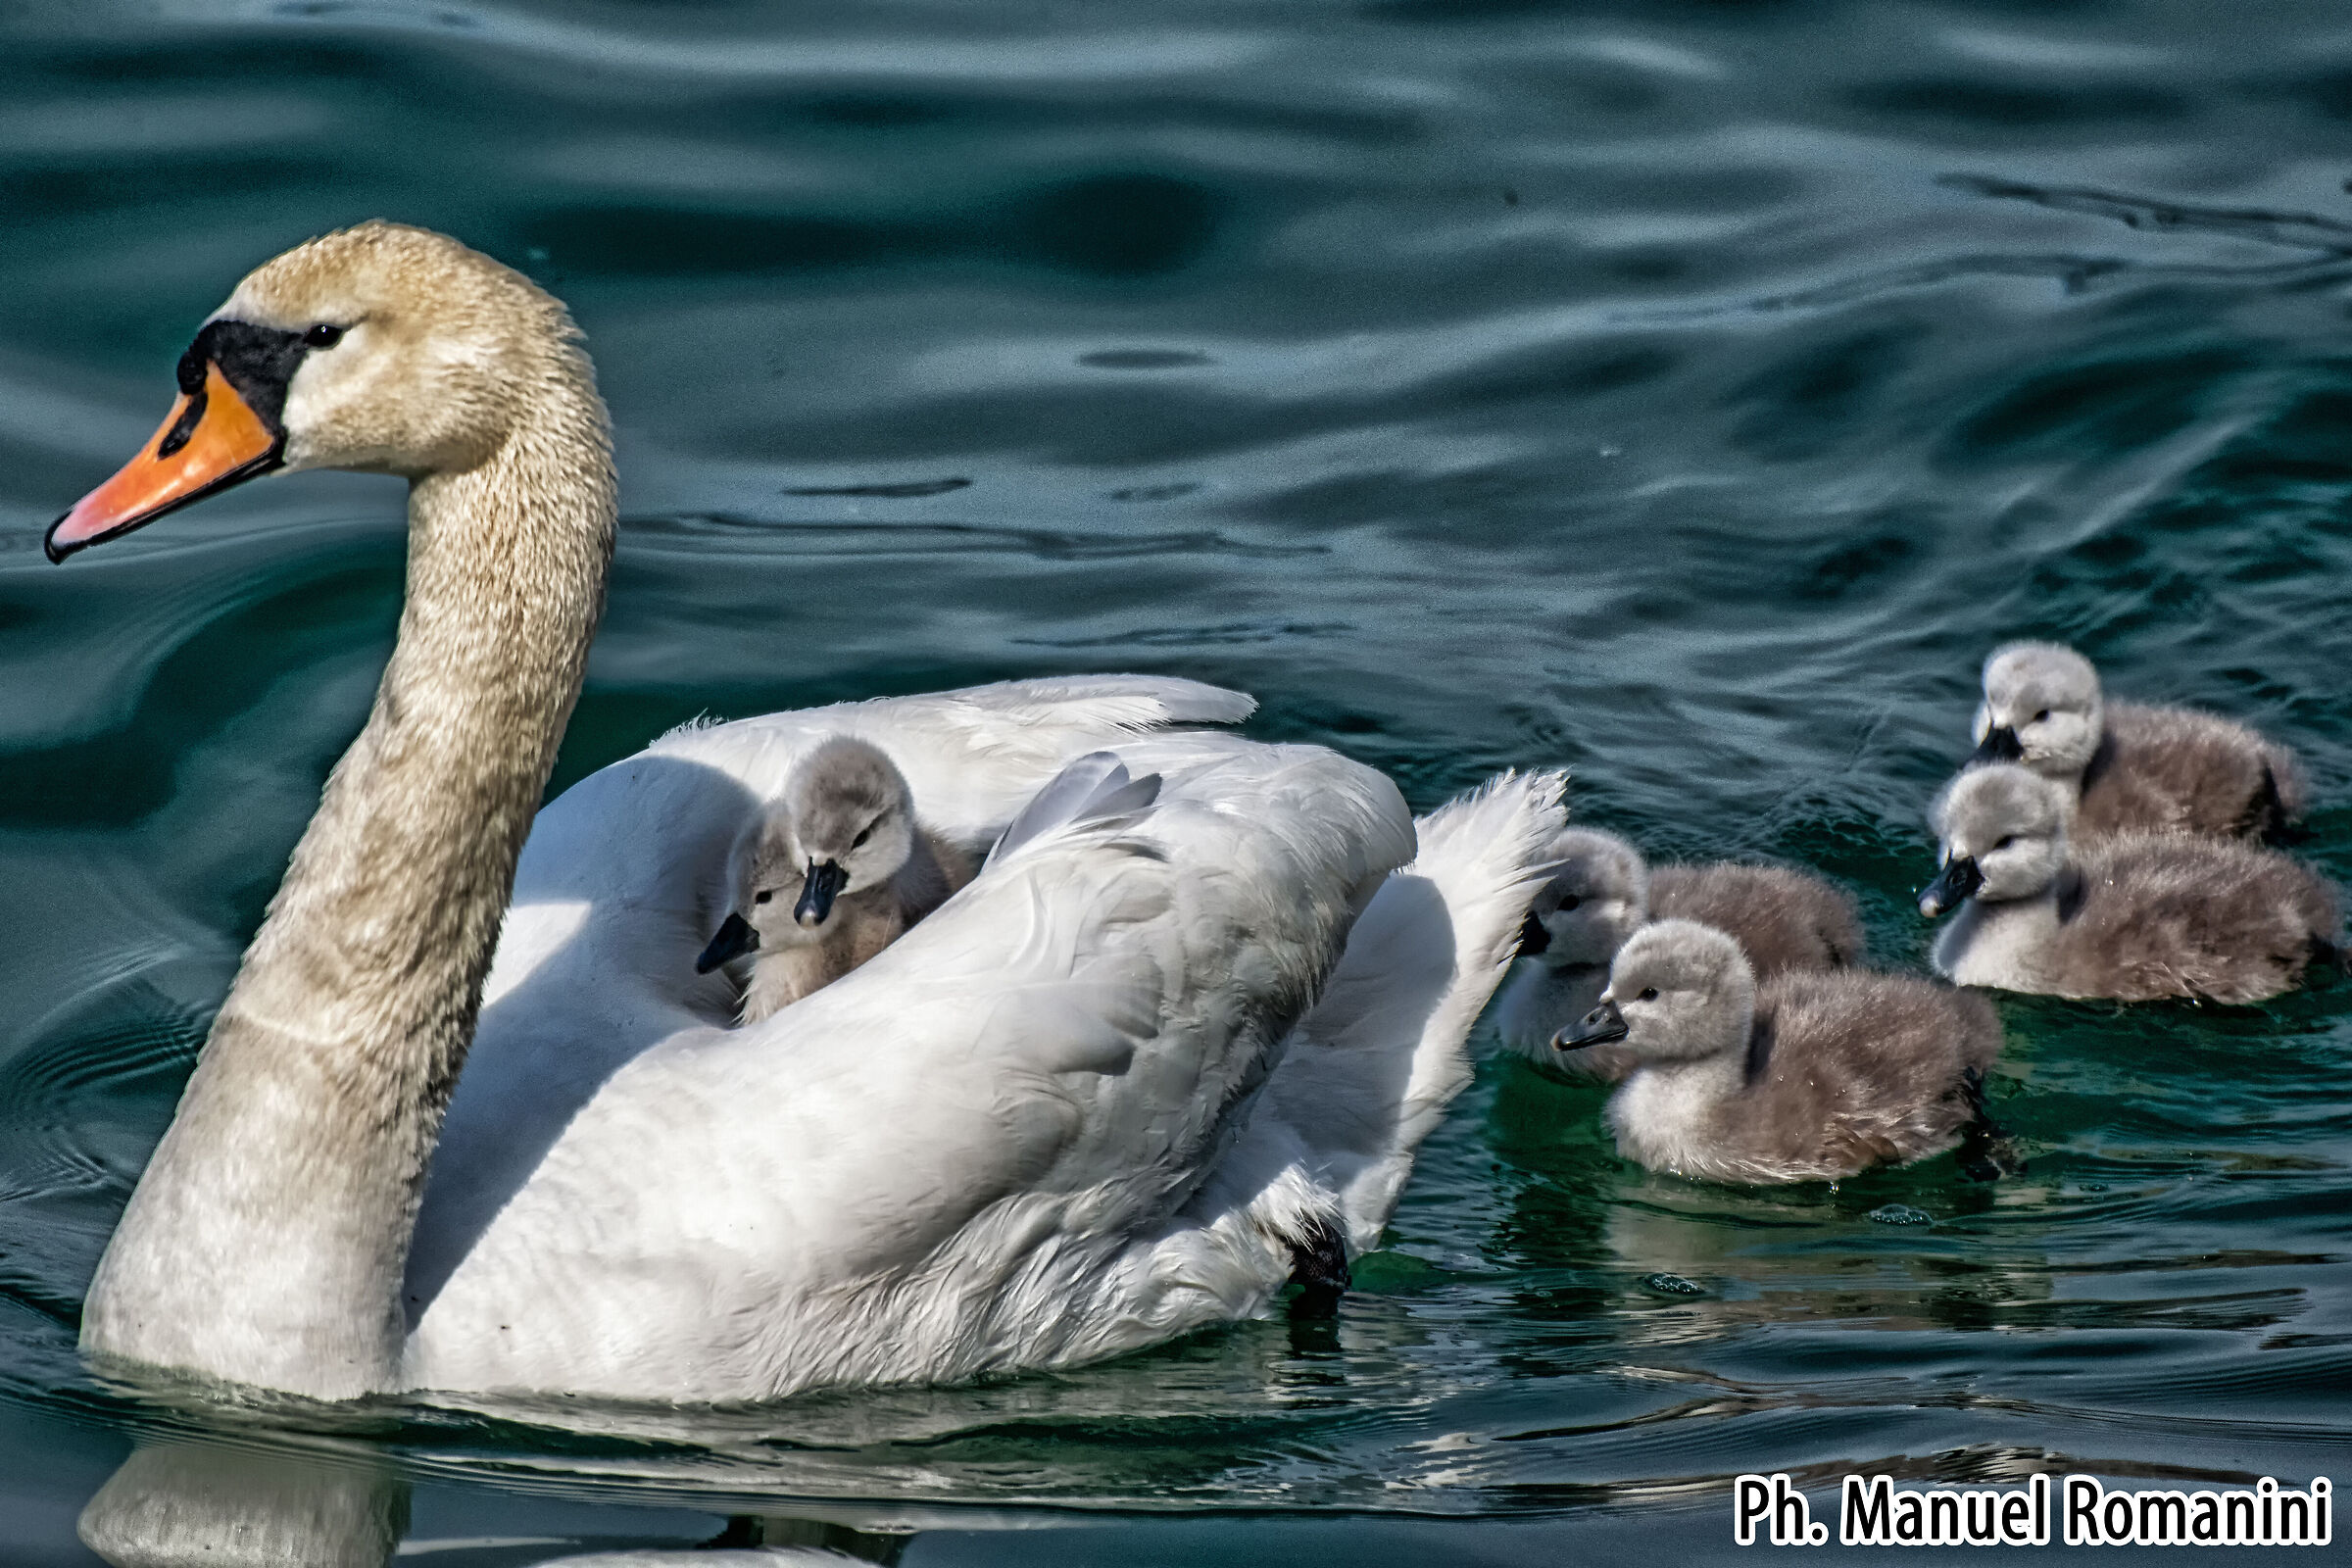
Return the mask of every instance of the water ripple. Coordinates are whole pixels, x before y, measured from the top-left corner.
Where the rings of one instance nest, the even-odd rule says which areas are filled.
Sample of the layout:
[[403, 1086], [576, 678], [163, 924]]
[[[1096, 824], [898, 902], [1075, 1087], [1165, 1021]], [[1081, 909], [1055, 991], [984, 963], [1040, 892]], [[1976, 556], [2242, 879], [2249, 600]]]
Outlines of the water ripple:
[[[2002, 14], [1958, 0], [1758, 7], [1400, 0], [1261, 8], [1190, 0], [1060, 15], [877, 0], [800, 15], [725, 0], [652, 9], [501, 0], [104, 1], [0, 19], [0, 268], [12, 299], [0, 360], [0, 855], [11, 999], [0, 1040], [0, 1449], [56, 1560], [125, 1430], [169, 1428], [172, 1396], [94, 1379], [72, 1350], [82, 1284], [332, 760], [361, 722], [398, 611], [400, 494], [392, 481], [312, 475], [255, 485], [56, 569], [36, 555], [40, 528], [155, 425], [187, 336], [245, 267], [324, 225], [380, 214], [450, 228], [564, 293], [586, 332], [619, 430], [628, 520], [558, 788], [683, 719], [1108, 664], [1228, 681], [1263, 699], [1252, 734], [1330, 744], [1387, 770], [1423, 807], [1505, 764], [1570, 765], [1576, 814], [1671, 856], [1796, 859], [1854, 888], [1878, 963], [1924, 968], [1925, 802], [1967, 746], [1977, 662], [2007, 636], [2071, 638], [2126, 696], [2227, 710], [2297, 746], [2319, 793], [2303, 856], [2352, 877], [2341, 583], [2352, 577], [2352, 358], [2341, 348], [2352, 233], [2352, 61], [2336, 7], [2304, 0], [2232, 12], [2224, 51], [2204, 0]], [[2026, 1169], [1987, 1185], [1939, 1160], [1840, 1184], [1750, 1193], [1656, 1176], [1616, 1157], [1592, 1092], [1492, 1061], [1438, 1135], [1337, 1322], [1246, 1324], [1073, 1374], [714, 1411], [523, 1400], [371, 1408], [341, 1436], [416, 1479], [451, 1539], [590, 1537], [616, 1511], [825, 1500], [877, 1528], [963, 1508], [1187, 1515], [1094, 1555], [1262, 1554], [1281, 1522], [1209, 1515], [1348, 1510], [1369, 1555], [1460, 1555], [1413, 1517], [1511, 1516], [1481, 1547], [1512, 1561], [1718, 1552], [1727, 1479], [1757, 1471], [2007, 1483], [2050, 1467], [2180, 1481], [2305, 1475], [2347, 1436], [2352, 987], [2337, 979], [2261, 1009], [2000, 1002], [2010, 1045], [1990, 1090]], [[448, 1563], [515, 1561], [536, 1549], [451, 1546]], [[673, 1512], [631, 1539], [709, 1540]]]

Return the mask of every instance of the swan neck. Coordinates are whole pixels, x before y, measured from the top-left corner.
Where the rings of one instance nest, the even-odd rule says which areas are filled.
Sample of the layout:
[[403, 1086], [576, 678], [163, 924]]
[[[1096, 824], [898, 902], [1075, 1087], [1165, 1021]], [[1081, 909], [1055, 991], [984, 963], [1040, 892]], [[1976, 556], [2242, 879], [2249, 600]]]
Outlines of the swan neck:
[[83, 1346], [97, 1355], [335, 1399], [396, 1387], [404, 1321], [398, 1295], [425, 1170], [471, 1032], [517, 858], [581, 683], [611, 554], [616, 508], [608, 431], [583, 354], [564, 349], [511, 435], [474, 468], [420, 477], [411, 485], [407, 596], [395, 647], [364, 729], [337, 764], [212, 1030], [172, 1122], [127, 1206], [85, 1303]]

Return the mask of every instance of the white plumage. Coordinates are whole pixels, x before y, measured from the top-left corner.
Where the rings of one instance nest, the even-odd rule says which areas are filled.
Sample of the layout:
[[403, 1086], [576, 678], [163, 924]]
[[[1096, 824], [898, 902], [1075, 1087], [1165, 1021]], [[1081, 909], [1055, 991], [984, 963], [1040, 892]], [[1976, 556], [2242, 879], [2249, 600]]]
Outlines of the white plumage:
[[[1385, 778], [1315, 747], [1269, 747], [1219, 734], [1124, 734], [1142, 717], [1238, 717], [1248, 700], [1186, 684], [1136, 680], [1061, 690], [1050, 682], [859, 705], [681, 733], [587, 781], [547, 809], [530, 844], [471, 1058], [449, 1116], [416, 1239], [406, 1383], [433, 1390], [557, 1389], [643, 1397], [760, 1398], [823, 1384], [932, 1380], [1096, 1359], [1267, 1304], [1310, 1220], [1334, 1221], [1355, 1251], [1375, 1244], [1421, 1139], [1468, 1076], [1461, 1043], [1502, 970], [1558, 818], [1556, 778], [1509, 779], [1428, 819], [1414, 867], [1385, 875], [1415, 851], [1402, 806]], [[1105, 752], [1159, 791], [1139, 809], [1086, 810], [1097, 791], [1069, 790], [1070, 810], [996, 856], [976, 881], [862, 968], [759, 1025], [724, 1029], [722, 989], [691, 975], [709, 887], [737, 824], [803, 744], [847, 728], [899, 760], [925, 819], [977, 844], [1070, 753]], [[1282, 1054], [1344, 939], [1348, 954]]]

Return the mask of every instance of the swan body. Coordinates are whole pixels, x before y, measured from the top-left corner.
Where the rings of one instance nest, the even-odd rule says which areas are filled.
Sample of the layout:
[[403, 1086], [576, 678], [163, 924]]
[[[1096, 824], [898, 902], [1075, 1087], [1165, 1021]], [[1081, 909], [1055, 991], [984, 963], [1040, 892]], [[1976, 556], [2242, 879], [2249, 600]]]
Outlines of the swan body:
[[[1288, 1279], [1293, 1246], [1319, 1220], [1372, 1246], [1425, 1125], [1394, 1126], [1415, 1102], [1394, 1078], [1454, 1066], [1516, 925], [1513, 892], [1538, 863], [1425, 826], [1422, 860], [1488, 902], [1471, 953], [1456, 954], [1425, 866], [1385, 878], [1382, 860], [1414, 853], [1387, 782], [1315, 748], [1266, 748], [1219, 735], [1141, 737], [1110, 747], [1130, 771], [1160, 776], [1160, 796], [1141, 817], [1075, 823], [1021, 846], [864, 966], [764, 1022], [730, 1031], [675, 1022], [658, 985], [643, 997], [659, 1040], [600, 1085], [425, 1303], [408, 1348], [407, 1380], [438, 1390], [569, 1389], [639, 1397], [761, 1398], [822, 1385], [942, 1380], [1097, 1359], [1264, 1306]], [[1352, 1030], [1388, 1121], [1370, 1148], [1337, 1147], [1334, 1099], [1281, 1087], [1335, 1053], [1322, 1039]], [[500, 1033], [503, 997], [485, 1007], [476, 1066], [521, 1052], [485, 1084], [532, 1078], [564, 1053], [542, 1028], [510, 1044]], [[1323, 1000], [1285, 1043], [1278, 1036], [1313, 991], [1311, 930], [1344, 926], [1371, 899]], [[1544, 790], [1519, 788], [1484, 809], [1511, 850], [1557, 820]], [[1192, 948], [1229, 940], [1237, 923], [1259, 934], [1251, 958], [1272, 974], [1226, 973]], [[470, 1068], [442, 1148], [463, 1159], [478, 1126], [501, 1138], [510, 1120], [466, 1116]], [[449, 1242], [429, 1193], [416, 1255], [426, 1263]], [[1392, 924], [1438, 950], [1413, 961], [1380, 952]], [[1380, 1162], [1395, 1180], [1361, 1197], [1356, 1161]], [[1248, 1000], [1268, 984], [1289, 999], [1271, 1023]], [[665, 934], [633, 921], [615, 944], [643, 952]], [[508, 1330], [518, 1300], [543, 1303], [528, 1339]], [[679, 919], [665, 935], [671, 953], [690, 952], [699, 926]], [[1321, 884], [1270, 873], [1321, 860], [1334, 867]], [[1417, 1024], [1448, 999], [1454, 1006], [1431, 1042]], [[1377, 846], [1359, 859], [1331, 854], [1342, 840]]]
[[[148, 447], [50, 529], [56, 561], [274, 467], [349, 466], [410, 478], [410, 587], [397, 644], [367, 725], [337, 767], [87, 1294], [82, 1346], [93, 1357], [331, 1399], [405, 1390], [724, 1400], [1085, 1361], [1266, 1306], [1306, 1228], [1372, 1246], [1421, 1140], [1466, 1075], [1462, 1040], [1499, 976], [1560, 820], [1558, 776], [1509, 777], [1415, 825], [1387, 780], [1323, 749], [1138, 729], [1247, 712], [1249, 700], [1187, 682], [1115, 677], [1017, 684], [685, 731], [584, 781], [534, 817], [599, 611], [615, 523], [609, 435], [587, 360], [562, 307], [525, 279], [438, 234], [374, 222], [302, 245], [248, 276], [180, 362], [180, 400]], [[884, 747], [933, 831], [972, 853], [1004, 839], [973, 882], [869, 962], [769, 1019], [731, 1029], [729, 986], [691, 961], [724, 906], [729, 852], [808, 749], [843, 730]]]
[[1921, 910], [1932, 917], [1958, 905], [1960, 913], [1937, 937], [1933, 959], [1938, 971], [1960, 984], [2066, 997], [2138, 1001], [2188, 997], [2234, 1004], [2264, 1000], [2296, 986], [2313, 957], [2332, 955], [2340, 919], [2335, 892], [2323, 878], [2283, 855], [2237, 842], [2176, 834], [2125, 833], [2070, 848], [2071, 804], [2064, 787], [2012, 763], [1972, 767], [1947, 786], [1935, 810], [1943, 855], [1938, 877], [1921, 896]]
[[747, 952], [753, 954], [741, 1017], [755, 1023], [860, 965], [931, 911], [972, 875], [965, 857], [918, 822], [906, 781], [886, 753], [870, 742], [838, 735], [819, 743], [796, 767], [781, 798], [747, 828], [736, 852], [738, 894], [718, 932], [695, 962], [699, 973]]
[[2074, 830], [2080, 839], [2140, 831], [2276, 840], [2302, 814], [2308, 788], [2294, 753], [2233, 721], [2194, 710], [2105, 702], [2096, 668], [2071, 647], [2020, 641], [1995, 650], [1983, 668], [1984, 699], [1975, 718], [1976, 762], [2014, 761], [2070, 788], [2076, 796]]
[[1637, 1067], [1613, 1095], [1605, 1113], [1621, 1153], [1653, 1169], [1735, 1184], [1843, 1178], [1880, 1164], [1910, 1162], [1952, 1149], [1980, 1114], [1980, 1084], [2002, 1045], [1998, 1020], [1984, 999], [1914, 979], [1860, 971], [1789, 971], [1760, 987], [1738, 943], [1726, 934], [1687, 920], [1664, 920], [1644, 927], [1620, 950], [1600, 1005], [1561, 1036], [1566, 1052], [1619, 1040], [1637, 1058]]
[[1531, 935], [1496, 1003], [1497, 1032], [1507, 1048], [1544, 1069], [1577, 1078], [1616, 1082], [1633, 1069], [1634, 1057], [1621, 1047], [1598, 1045], [1567, 1054], [1553, 1049], [1553, 1037], [1597, 1004], [1615, 953], [1648, 919], [1686, 918], [1725, 931], [1740, 943], [1759, 980], [1789, 970], [1843, 967], [1858, 960], [1864, 949], [1858, 912], [1850, 896], [1818, 876], [1787, 868], [1723, 862], [1649, 867], [1632, 844], [1614, 834], [1572, 827], [1551, 848], [1556, 868], [1530, 907]]

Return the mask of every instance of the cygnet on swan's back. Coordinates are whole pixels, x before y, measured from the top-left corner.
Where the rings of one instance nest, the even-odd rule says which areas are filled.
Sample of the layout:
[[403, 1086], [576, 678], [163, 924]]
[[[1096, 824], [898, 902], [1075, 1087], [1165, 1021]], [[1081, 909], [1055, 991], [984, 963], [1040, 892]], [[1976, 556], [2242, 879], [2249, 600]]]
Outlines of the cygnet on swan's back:
[[2284, 855], [2237, 842], [2177, 834], [2128, 833], [2070, 848], [2067, 789], [2013, 763], [1973, 767], [1947, 785], [1933, 813], [1942, 848], [1942, 869], [1919, 900], [1928, 917], [1963, 906], [1935, 945], [1935, 966], [1957, 983], [2066, 997], [2140, 1001], [2178, 997], [2235, 1003], [2260, 1001], [2293, 988], [2314, 956], [2334, 960], [2340, 914], [2332, 886]]
[[1552, 1037], [1596, 1004], [1612, 959], [1626, 939], [1649, 919], [1689, 918], [1730, 933], [1739, 941], [1759, 978], [1789, 970], [1838, 967], [1858, 961], [1864, 950], [1860, 921], [1851, 896], [1818, 877], [1782, 867], [1725, 863], [1649, 867], [1632, 844], [1612, 833], [1571, 828], [1554, 840], [1551, 855], [1560, 863], [1531, 906], [1518, 963], [1499, 996], [1497, 1029], [1506, 1046], [1541, 1066], [1580, 1078], [1616, 1081], [1632, 1068], [1634, 1057], [1622, 1050], [1602, 1046], [1565, 1055], [1552, 1049]]
[[1559, 1037], [1567, 1055], [1620, 1041], [1638, 1064], [1607, 1104], [1606, 1116], [1621, 1153], [1654, 1169], [1718, 1181], [1751, 1183], [1842, 1178], [1878, 1164], [1910, 1162], [1954, 1148], [1982, 1112], [1982, 1080], [2003, 1044], [1998, 1018], [1984, 999], [1914, 979], [1856, 970], [1789, 971], [1759, 986], [1738, 943], [1723, 932], [1686, 920], [1662, 920], [1641, 929], [1620, 950], [1599, 1005]]
[[866, 741], [839, 735], [818, 745], [794, 767], [780, 798], [749, 826], [737, 848], [738, 903], [697, 961], [698, 973], [754, 953], [741, 1016], [747, 1024], [765, 1017], [863, 963], [937, 907], [973, 873], [961, 854], [916, 822], [908, 785], [885, 753]]
[[2193, 710], [2105, 702], [2096, 668], [2073, 648], [2045, 642], [2016, 642], [1995, 650], [1983, 667], [1984, 700], [1975, 718], [1976, 763], [2014, 760], [2077, 793], [2076, 832], [2082, 840], [2131, 830], [2276, 840], [2303, 811], [2307, 792], [2301, 767], [2293, 752], [2230, 719]]

